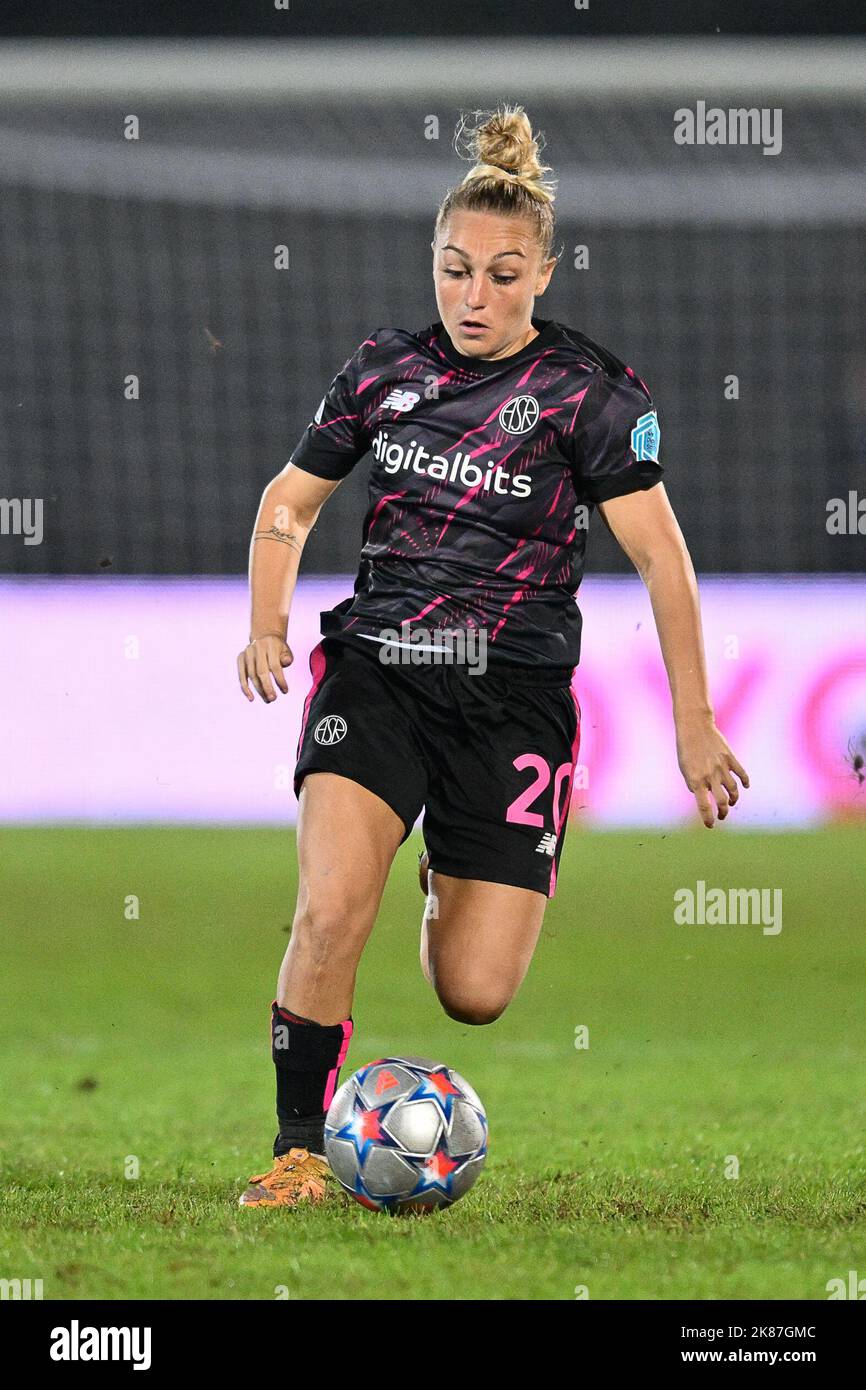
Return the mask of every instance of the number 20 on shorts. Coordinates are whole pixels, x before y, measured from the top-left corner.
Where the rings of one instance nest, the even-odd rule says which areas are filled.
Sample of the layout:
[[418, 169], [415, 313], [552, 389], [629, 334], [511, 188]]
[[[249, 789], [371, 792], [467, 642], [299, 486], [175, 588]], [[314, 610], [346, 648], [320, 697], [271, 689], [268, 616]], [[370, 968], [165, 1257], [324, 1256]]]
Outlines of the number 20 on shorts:
[[[551, 766], [539, 755], [525, 752], [513, 760], [513, 765], [519, 772], [532, 767], [536, 774], [535, 778], [508, 807], [505, 818], [507, 822], [544, 828], [545, 820], [542, 813], [529, 810], [551, 783]], [[571, 761], [562, 764], [557, 768], [553, 780], [553, 826], [559, 828], [561, 811], [560, 804], [563, 785], [568, 782], [572, 771]]]

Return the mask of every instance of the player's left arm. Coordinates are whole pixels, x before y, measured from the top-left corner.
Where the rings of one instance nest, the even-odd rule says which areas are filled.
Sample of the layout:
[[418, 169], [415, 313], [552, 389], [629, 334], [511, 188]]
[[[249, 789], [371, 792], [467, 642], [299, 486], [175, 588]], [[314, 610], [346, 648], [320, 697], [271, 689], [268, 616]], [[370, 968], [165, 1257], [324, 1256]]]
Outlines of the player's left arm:
[[636, 491], [598, 503], [604, 522], [640, 574], [648, 590], [672, 696], [679, 767], [689, 789], [694, 795], [703, 824], [712, 829], [716, 814], [721, 821], [740, 797], [735, 775], [747, 789], [749, 778], [716, 725], [707, 678], [696, 576], [688, 550], [662, 482], [644, 490]]

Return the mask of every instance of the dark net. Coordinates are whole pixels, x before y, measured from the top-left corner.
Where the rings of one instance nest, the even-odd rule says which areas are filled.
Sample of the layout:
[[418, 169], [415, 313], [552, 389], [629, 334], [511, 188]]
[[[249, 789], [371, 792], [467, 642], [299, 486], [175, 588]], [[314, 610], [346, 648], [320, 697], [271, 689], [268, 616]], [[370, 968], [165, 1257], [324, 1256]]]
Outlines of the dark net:
[[[273, 196], [243, 195], [244, 170], [279, 150], [301, 144], [308, 158], [373, 160], [405, 158], [418, 181], [420, 112], [380, 109], [365, 119], [323, 103], [314, 112], [160, 109], [156, 139], [191, 163], [227, 149], [225, 189], [188, 195], [178, 174], [148, 180], [87, 174], [106, 145], [104, 113], [3, 114], [6, 130], [50, 148], [61, 128], [83, 170], [78, 179], [0, 170], [2, 440], [1, 496], [44, 498], [44, 544], [2, 548], [4, 569], [56, 573], [236, 573], [244, 570], [256, 505], [265, 484], [283, 466], [332, 377], [368, 332], [387, 323], [419, 329], [436, 318], [428, 245], [441, 181], [429, 177], [429, 197], [395, 214], [386, 196], [360, 208], [331, 189], [331, 205], [308, 210]], [[850, 216], [767, 221], [753, 207], [722, 225], [632, 213], [627, 223], [592, 214], [559, 221], [563, 260], [536, 312], [576, 327], [612, 350], [648, 381], [659, 412], [669, 491], [699, 571], [827, 571], [861, 569], [862, 538], [827, 534], [826, 502], [862, 484], [866, 389], [863, 224]], [[562, 187], [599, 168], [612, 169], [624, 181], [650, 170], [670, 179], [674, 150], [661, 112], [625, 108], [560, 106], [538, 113]], [[303, 566], [307, 572], [345, 572], [356, 568], [369, 459], [334, 493], [310, 541]], [[863, 178], [849, 137], [857, 112], [799, 113], [804, 139], [787, 156], [809, 173], [821, 163], [815, 119], [852, 180]], [[629, 565], [596, 522], [589, 567], [616, 571]], [[435, 151], [438, 165], [461, 173], [444, 137]], [[718, 151], [720, 172], [751, 151]], [[574, 269], [574, 246], [589, 246], [589, 269]], [[289, 269], [274, 267], [275, 246], [288, 247]], [[738, 378], [739, 399], [725, 399], [725, 381]], [[138, 399], [128, 399], [124, 382], [138, 379]]]

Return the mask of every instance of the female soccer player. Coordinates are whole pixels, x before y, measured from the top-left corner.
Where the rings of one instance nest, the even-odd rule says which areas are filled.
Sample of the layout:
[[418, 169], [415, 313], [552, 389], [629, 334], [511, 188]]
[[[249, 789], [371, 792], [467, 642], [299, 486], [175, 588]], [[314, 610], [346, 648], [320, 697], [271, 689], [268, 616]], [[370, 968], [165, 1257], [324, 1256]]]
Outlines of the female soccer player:
[[418, 333], [384, 327], [366, 337], [331, 385], [289, 463], [264, 491], [251, 546], [252, 631], [237, 664], [243, 694], [272, 703], [285, 691], [290, 607], [304, 545], [324, 503], [362, 457], [373, 452], [364, 540], [354, 595], [321, 617], [324, 640], [314, 649], [297, 758], [299, 893], [271, 1016], [279, 1128], [271, 1171], [251, 1179], [242, 1206], [287, 1206], [320, 1199], [336, 1187], [323, 1156], [323, 1124], [351, 1038], [355, 973], [396, 851], [424, 809], [422, 968], [449, 1017], [477, 1025], [496, 1020], [514, 996], [529, 966], [559, 865], [578, 750], [580, 713], [570, 687], [580, 650], [581, 618], [574, 597], [583, 574], [588, 513], [595, 506], [647, 585], [671, 690], [680, 769], [706, 827], [725, 818], [748, 779], [716, 725], [707, 684], [695, 573], [660, 477], [657, 417], [647, 388], [629, 367], [577, 331], [532, 314], [555, 269], [553, 184], [523, 108], [503, 107], [467, 131], [474, 166], [439, 207], [432, 247], [438, 321]]

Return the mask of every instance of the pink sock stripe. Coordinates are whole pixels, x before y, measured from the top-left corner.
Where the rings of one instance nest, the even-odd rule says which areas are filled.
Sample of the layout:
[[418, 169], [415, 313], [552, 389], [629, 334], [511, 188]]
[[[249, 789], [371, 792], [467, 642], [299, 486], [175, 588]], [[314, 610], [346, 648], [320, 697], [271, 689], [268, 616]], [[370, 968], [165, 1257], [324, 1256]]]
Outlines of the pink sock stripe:
[[336, 1065], [328, 1076], [323, 1102], [323, 1108], [326, 1113], [329, 1108], [335, 1092], [338, 1074], [347, 1054], [353, 1032], [353, 1021], [349, 1019], [340, 1024], [343, 1030], [343, 1039]]

